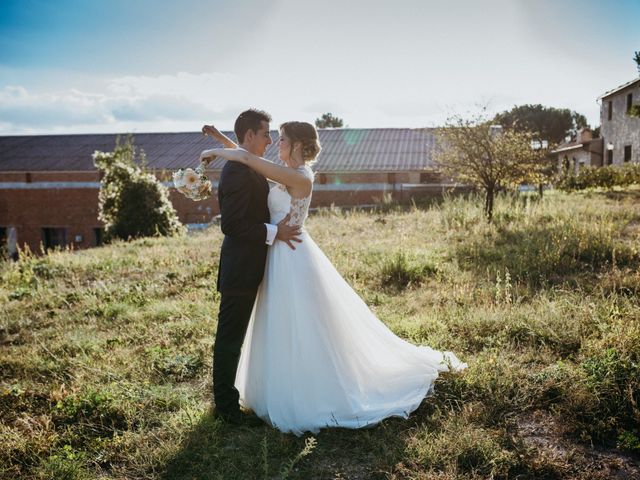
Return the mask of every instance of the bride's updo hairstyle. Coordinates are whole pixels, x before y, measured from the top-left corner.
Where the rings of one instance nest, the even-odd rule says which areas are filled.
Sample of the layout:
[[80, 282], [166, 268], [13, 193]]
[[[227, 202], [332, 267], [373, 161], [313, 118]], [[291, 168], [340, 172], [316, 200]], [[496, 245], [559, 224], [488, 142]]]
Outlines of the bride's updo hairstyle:
[[290, 121], [292, 122], [286, 122], [280, 125], [281, 131], [289, 138], [291, 145], [290, 155], [293, 154], [293, 148], [296, 142], [300, 142], [302, 145], [302, 159], [306, 162], [312, 162], [319, 155], [321, 148], [318, 137], [318, 134], [314, 126], [306, 122]]

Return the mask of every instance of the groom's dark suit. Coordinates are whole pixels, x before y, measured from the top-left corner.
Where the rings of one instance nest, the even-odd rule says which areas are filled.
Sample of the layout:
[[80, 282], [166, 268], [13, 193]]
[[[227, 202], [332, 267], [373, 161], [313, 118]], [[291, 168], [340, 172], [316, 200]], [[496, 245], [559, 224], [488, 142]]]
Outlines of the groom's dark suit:
[[267, 230], [265, 223], [269, 223], [270, 218], [267, 202], [269, 187], [265, 178], [241, 163], [228, 161], [223, 168], [219, 183], [218, 194], [221, 216], [221, 227], [224, 237], [221, 249], [217, 288], [221, 293], [221, 298], [217, 331], [214, 346], [213, 374], [214, 378], [214, 393], [216, 408], [219, 412], [229, 414], [237, 413], [239, 409], [239, 394], [234, 385], [240, 353], [258, 288], [264, 273], [268, 245], [266, 244]]

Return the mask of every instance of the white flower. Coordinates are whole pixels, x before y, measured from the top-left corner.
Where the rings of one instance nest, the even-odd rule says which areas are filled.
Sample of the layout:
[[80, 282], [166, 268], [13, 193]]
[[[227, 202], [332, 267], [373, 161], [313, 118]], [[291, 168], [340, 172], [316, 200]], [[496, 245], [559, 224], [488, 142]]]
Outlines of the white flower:
[[173, 173], [173, 180], [174, 186], [180, 193], [193, 200], [202, 200], [208, 197], [212, 194], [212, 184], [200, 168], [193, 169], [189, 168], [182, 168]]
[[183, 178], [184, 182], [185, 185], [192, 188], [196, 186], [199, 181], [199, 177], [192, 169], [188, 169], [185, 173]]

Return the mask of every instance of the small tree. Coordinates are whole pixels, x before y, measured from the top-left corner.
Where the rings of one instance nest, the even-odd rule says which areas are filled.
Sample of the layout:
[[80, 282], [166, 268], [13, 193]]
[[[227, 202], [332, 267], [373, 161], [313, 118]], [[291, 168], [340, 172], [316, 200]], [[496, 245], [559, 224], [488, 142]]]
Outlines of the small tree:
[[640, 74], [640, 51], [636, 51], [635, 53], [634, 51], [634, 61], [636, 62], [637, 66], [638, 73]]
[[139, 157], [140, 167], [135, 160], [136, 153], [132, 137], [129, 136], [123, 145], [118, 138], [114, 152], [94, 152], [93, 157], [94, 163], [102, 174], [99, 196], [99, 220], [105, 224], [105, 240], [116, 238], [126, 239], [160, 235], [167, 236], [184, 233], [184, 226], [179, 222], [176, 212], [169, 199], [167, 190], [155, 177], [144, 170], [146, 160], [143, 151]]
[[335, 117], [330, 113], [325, 113], [319, 118], [315, 120], [315, 124], [317, 128], [331, 128], [329, 127], [339, 128], [343, 127], [343, 120], [337, 117]]
[[483, 114], [467, 120], [456, 116], [446, 122], [445, 126], [437, 130], [438, 145], [435, 155], [436, 168], [445, 175], [482, 189], [485, 195], [484, 212], [489, 223], [492, 219], [495, 194], [502, 189], [530, 182], [535, 183], [543, 173], [544, 164], [541, 160], [547, 154], [541, 149], [532, 149], [532, 135], [527, 132], [518, 132], [514, 130], [503, 130], [499, 127], [495, 128]]

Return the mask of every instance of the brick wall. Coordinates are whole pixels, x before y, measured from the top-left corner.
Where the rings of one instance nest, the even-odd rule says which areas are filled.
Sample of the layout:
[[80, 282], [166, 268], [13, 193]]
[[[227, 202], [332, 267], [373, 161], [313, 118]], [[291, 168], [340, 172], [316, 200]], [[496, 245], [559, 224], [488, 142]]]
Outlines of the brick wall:
[[[43, 239], [43, 228], [66, 228], [66, 243], [76, 248], [88, 248], [96, 245], [97, 239], [95, 229], [103, 227], [98, 220], [98, 172], [1, 172], [0, 177], [0, 227], [16, 227], [18, 245], [22, 248], [25, 244], [38, 253]], [[412, 197], [418, 198], [438, 196], [442, 193], [442, 187], [432, 186], [411, 189], [401, 184], [437, 183], [441, 180], [435, 174], [428, 172], [366, 173], [330, 173], [317, 175], [318, 187], [313, 196], [312, 207], [335, 205], [347, 206], [379, 203], [386, 190], [395, 201], [407, 202]], [[219, 212], [216, 196], [204, 201], [193, 202], [171, 189], [170, 199], [182, 223], [209, 223]], [[85, 188], [74, 188], [68, 185], [49, 186], [41, 182], [84, 182]], [[166, 181], [170, 181], [170, 172], [158, 172], [155, 176]], [[216, 183], [219, 178], [219, 172], [208, 172], [209, 178]], [[359, 184], [349, 189], [348, 184]], [[368, 184], [377, 184], [373, 190]], [[16, 188], [11, 187], [10, 183], [16, 183]]]

